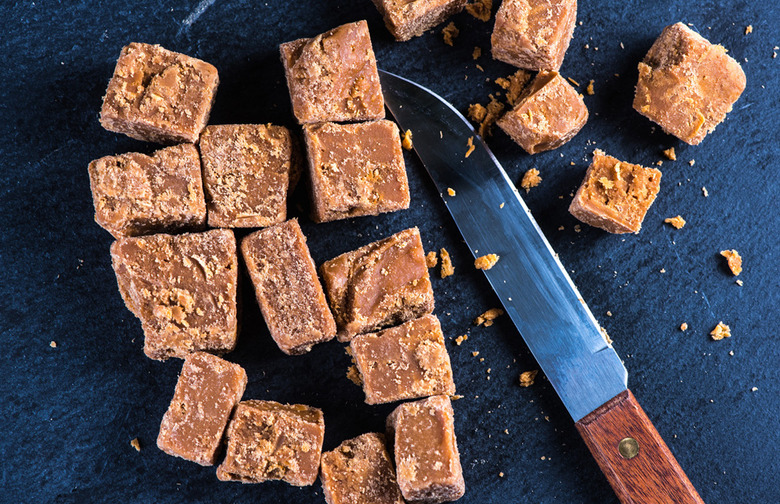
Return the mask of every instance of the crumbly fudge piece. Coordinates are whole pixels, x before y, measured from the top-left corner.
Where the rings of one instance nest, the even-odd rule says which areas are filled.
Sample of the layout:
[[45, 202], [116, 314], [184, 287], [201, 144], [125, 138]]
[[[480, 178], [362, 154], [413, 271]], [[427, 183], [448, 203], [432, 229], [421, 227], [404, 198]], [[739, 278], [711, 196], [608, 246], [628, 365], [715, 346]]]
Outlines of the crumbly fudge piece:
[[384, 120], [370, 122], [347, 124], [328, 123], [304, 126], [304, 135], [309, 161], [309, 172], [313, 202], [313, 217], [318, 223], [357, 216], [374, 215], [408, 208], [410, 201], [409, 189], [399, 131], [394, 122]]
[[321, 478], [325, 500], [329, 504], [404, 504], [390, 457], [385, 446], [384, 435], [376, 433], [367, 433], [344, 442], [332, 451], [323, 453], [321, 463]]
[[300, 39], [280, 45], [281, 59], [284, 67], [294, 115], [299, 123], [358, 121], [385, 118], [384, 101], [379, 80], [375, 57], [366, 20], [340, 26], [313, 38]]
[[203, 176], [208, 208], [208, 222], [210, 227], [264, 227], [284, 221], [286, 217], [287, 198], [293, 164], [298, 161], [289, 129], [281, 126], [244, 124], [246, 125], [214, 125], [206, 127], [201, 137], [199, 146], [203, 165]]
[[314, 344], [330, 340], [336, 335], [336, 325], [329, 308], [304, 236], [296, 218], [280, 224], [251, 234], [242, 240], [241, 249], [244, 260], [255, 288], [256, 297], [271, 335], [283, 352], [293, 355], [308, 352]]
[[453, 395], [455, 391], [451, 366], [439, 320], [435, 315], [428, 315], [380, 332], [358, 335], [350, 343], [351, 352], [361, 376], [367, 404], [379, 404], [440, 394]]
[[131, 43], [122, 49], [112, 78], [109, 83], [101, 110], [100, 121], [103, 127], [110, 131], [122, 133], [139, 140], [163, 143], [197, 142], [200, 134], [207, 123], [219, 82], [217, 69], [209, 63], [153, 45], [141, 43]]
[[227, 447], [225, 459], [217, 470], [217, 478], [223, 481], [239, 481], [243, 483], [258, 483], [270, 480], [282, 480], [294, 486], [306, 486], [314, 483], [318, 475], [324, 432], [324, 418], [321, 410], [309, 406], [296, 404], [292, 405], [260, 400], [248, 400], [240, 402], [227, 429]]
[[454, 428], [453, 410], [449, 397], [440, 395], [417, 401], [400, 404], [387, 419], [388, 437], [393, 440], [398, 483], [404, 498], [414, 502], [434, 504], [458, 499], [466, 492]]
[[524, 92], [517, 105], [496, 122], [511, 138], [530, 154], [555, 149], [566, 143], [582, 129], [588, 118], [588, 111], [582, 98], [572, 86], [556, 72], [541, 71]]
[[587, 171], [583, 182], [576, 194], [569, 208], [569, 212], [575, 217], [585, 223], [605, 230], [611, 233], [638, 233], [645, 215], [655, 199], [660, 189], [661, 172], [657, 169], [649, 168], [620, 161], [613, 157], [605, 155], [601, 150], [595, 150], [592, 162]]
[[714, 45], [680, 22], [665, 28], [638, 67], [639, 75], [633, 106], [638, 112], [662, 127], [664, 131], [691, 145], [696, 145], [722, 121], [745, 89], [746, 77], [739, 63], [727, 54], [722, 45]]
[[175, 235], [160, 234], [141, 237], [123, 238], [114, 242], [111, 247], [112, 261], [120, 292], [127, 306], [141, 321], [145, 337], [144, 352], [152, 359], [166, 360], [170, 357], [184, 358], [189, 352], [204, 351], [220, 354], [231, 351], [235, 348], [237, 337], [237, 259], [235, 238], [231, 230], [212, 230], [207, 232]]
[[132, 153], [104, 157], [91, 162], [88, 169], [95, 211], [95, 221], [116, 238], [184, 229], [197, 229], [205, 224], [206, 210], [201, 173], [200, 159], [196, 148], [188, 143], [158, 150], [151, 155]]
[[503, 0], [497, 13], [494, 29], [491, 36], [492, 52], [493, 58], [529, 70], [559, 70], [573, 34], [576, 18], [577, 0]]
[[247, 381], [247, 375], [243, 368], [208, 353], [197, 352], [187, 356], [177, 383], [173, 398], [168, 409], [163, 417], [156, 445], [166, 453], [192, 461], [202, 465], [215, 465], [225, 429], [232, 413], [244, 392]]
[[337, 257], [323, 264], [320, 269], [339, 331], [336, 337], [343, 342], [350, 341], [355, 335], [373, 331], [405, 322], [432, 312], [434, 307], [434, 299], [419, 231], [416, 226]]
[[451, 16], [461, 11], [466, 4], [468, 0], [372, 0], [384, 19], [386, 27], [398, 41], [405, 41], [422, 34], [427, 30], [441, 23]]

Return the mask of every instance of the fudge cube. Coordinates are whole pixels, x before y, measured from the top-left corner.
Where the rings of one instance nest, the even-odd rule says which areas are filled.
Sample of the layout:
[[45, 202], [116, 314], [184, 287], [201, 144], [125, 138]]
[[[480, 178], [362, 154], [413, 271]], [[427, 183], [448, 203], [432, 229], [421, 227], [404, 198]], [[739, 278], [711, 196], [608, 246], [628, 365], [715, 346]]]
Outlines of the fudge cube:
[[321, 464], [321, 480], [327, 504], [404, 504], [389, 454], [385, 446], [384, 435], [376, 433], [367, 433], [352, 439], [345, 441], [332, 451], [323, 453]]
[[223, 481], [239, 481], [245, 483], [258, 483], [270, 480], [282, 480], [294, 486], [312, 485], [318, 476], [324, 432], [324, 418], [321, 410], [309, 406], [281, 404], [273, 401], [247, 400], [239, 404], [228, 427], [226, 457], [217, 470], [217, 478]]
[[451, 395], [455, 393], [455, 386], [450, 362], [439, 320], [435, 315], [428, 315], [380, 332], [358, 335], [350, 343], [351, 352], [361, 376], [367, 404], [378, 404], [442, 394]]
[[336, 333], [336, 325], [329, 308], [304, 236], [296, 219], [250, 234], [242, 240], [241, 251], [254, 286], [257, 300], [272, 337], [283, 352], [294, 355], [308, 352], [314, 344], [332, 339]]
[[203, 176], [208, 208], [208, 224], [212, 227], [266, 227], [286, 220], [287, 198], [293, 164], [299, 160], [295, 153], [292, 138], [288, 129], [282, 126], [245, 124], [241, 125], [214, 125], [206, 127], [201, 136], [199, 145], [203, 166]]
[[530, 154], [555, 149], [566, 143], [582, 129], [588, 118], [588, 111], [582, 98], [572, 86], [556, 72], [541, 71], [524, 93], [515, 107], [498, 120], [497, 125]]
[[427, 30], [441, 23], [451, 16], [463, 10], [468, 0], [417, 0], [413, 1], [403, 0], [372, 0], [378, 10], [383, 17], [386, 27], [398, 41], [405, 41], [422, 34]]
[[337, 257], [323, 264], [320, 269], [334, 316], [339, 330], [337, 336], [340, 342], [348, 342], [356, 335], [399, 324], [432, 312], [434, 308], [434, 299], [419, 230], [416, 226]]
[[409, 189], [398, 128], [392, 121], [381, 121], [347, 124], [326, 123], [304, 126], [304, 135], [309, 162], [310, 185], [313, 202], [312, 209], [313, 219], [319, 223], [358, 216], [373, 215], [408, 208], [410, 203]]
[[95, 221], [116, 238], [162, 232], [200, 228], [205, 224], [206, 210], [201, 173], [200, 159], [196, 148], [188, 143], [157, 150], [151, 155], [132, 153], [104, 157], [91, 162], [88, 169], [95, 211]]
[[235, 238], [231, 230], [212, 230], [207, 232], [176, 235], [159, 234], [141, 237], [120, 238], [111, 245], [112, 261], [121, 295], [127, 306], [141, 321], [145, 337], [144, 352], [149, 358], [166, 361], [169, 357], [183, 358], [197, 350], [220, 354], [235, 349], [237, 337], [237, 259]]
[[403, 497], [409, 501], [434, 504], [458, 499], [466, 492], [454, 428], [454, 415], [450, 399], [446, 396], [440, 395], [413, 402], [404, 403], [397, 407], [387, 418], [388, 437], [393, 441], [397, 478]]
[[385, 118], [384, 101], [380, 85], [375, 58], [366, 21], [362, 20], [340, 26], [313, 38], [300, 39], [282, 44], [280, 50], [294, 114], [299, 123], [358, 121]]
[[491, 36], [492, 58], [529, 70], [559, 70], [573, 34], [576, 18], [577, 0], [503, 0], [497, 13], [493, 32]]
[[633, 106], [638, 112], [662, 127], [664, 131], [691, 145], [696, 145], [722, 121], [745, 89], [746, 77], [739, 63], [727, 54], [722, 45], [714, 45], [682, 23], [677, 23], [666, 27], [639, 65], [639, 75]]
[[153, 45], [141, 43], [131, 43], [123, 48], [106, 92], [101, 110], [100, 121], [103, 127], [110, 131], [124, 134], [138, 140], [162, 143], [197, 142], [201, 132], [207, 124], [219, 82], [217, 69], [209, 63]]
[[192, 461], [202, 465], [211, 465], [215, 464], [225, 430], [231, 415], [244, 392], [247, 381], [247, 375], [243, 368], [208, 353], [198, 352], [186, 356], [173, 398], [168, 409], [163, 417], [156, 445], [166, 453]]
[[592, 162], [587, 171], [583, 182], [576, 194], [569, 208], [569, 212], [580, 221], [612, 233], [638, 233], [645, 215], [655, 199], [660, 189], [661, 172], [659, 170], [623, 162], [596, 149]]

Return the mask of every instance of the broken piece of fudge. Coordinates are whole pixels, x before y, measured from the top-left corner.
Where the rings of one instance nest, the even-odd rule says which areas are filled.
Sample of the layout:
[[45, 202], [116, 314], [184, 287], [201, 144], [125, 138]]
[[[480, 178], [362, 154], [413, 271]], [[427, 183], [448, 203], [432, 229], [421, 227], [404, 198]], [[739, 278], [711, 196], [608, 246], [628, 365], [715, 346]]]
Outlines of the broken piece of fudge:
[[322, 454], [320, 479], [321, 478], [325, 500], [329, 504], [404, 504], [390, 457], [385, 446], [384, 435], [376, 433], [367, 433], [341, 443], [336, 449]]
[[101, 110], [100, 121], [103, 127], [110, 131], [124, 134], [138, 140], [162, 143], [197, 142], [201, 132], [207, 124], [219, 82], [217, 69], [210, 64], [195, 58], [168, 50], [158, 45], [131, 43], [123, 48], [106, 92]]
[[304, 135], [309, 162], [309, 171], [313, 217], [316, 222], [324, 222], [358, 216], [373, 215], [409, 208], [410, 199], [409, 189], [399, 132], [394, 122], [384, 120], [370, 122], [343, 124], [328, 123], [304, 126]]
[[493, 58], [529, 70], [559, 70], [573, 34], [576, 18], [577, 0], [503, 0], [496, 14], [496, 19], [491, 38]]
[[432, 312], [434, 307], [434, 299], [419, 230], [416, 226], [337, 257], [323, 264], [320, 268], [330, 303], [339, 331], [337, 335], [339, 341], [348, 342], [356, 335], [399, 324]]
[[330, 340], [336, 335], [336, 325], [329, 308], [304, 236], [296, 218], [251, 234], [242, 239], [241, 251], [254, 286], [257, 300], [272, 337], [282, 351], [291, 355], [307, 353], [314, 344]]
[[210, 354], [202, 352], [196, 352], [186, 357], [178, 380], [173, 398], [168, 409], [163, 417], [156, 445], [166, 453], [192, 461], [202, 465], [215, 465], [225, 429], [232, 413], [244, 392], [248, 377], [242, 367]]
[[398, 483], [404, 498], [411, 502], [433, 504], [459, 499], [466, 492], [454, 428], [454, 414], [449, 396], [439, 395], [425, 399], [401, 404], [387, 417], [387, 426], [388, 436], [393, 442]]
[[116, 238], [162, 232], [169, 232], [185, 229], [196, 230], [205, 224], [206, 210], [201, 173], [200, 159], [196, 148], [189, 144], [182, 144], [158, 150], [150, 155], [138, 153], [129, 153], [113, 156], [106, 156], [92, 161], [88, 168], [95, 211], [95, 221]]
[[362, 20], [340, 26], [313, 38], [305, 38], [285, 43], [280, 46], [281, 59], [284, 67], [294, 115], [300, 124], [322, 122], [362, 121], [385, 118], [384, 101], [379, 80], [375, 58], [366, 21]]
[[372, 0], [378, 10], [383, 17], [386, 27], [398, 41], [405, 41], [422, 34], [427, 30], [441, 23], [451, 16], [461, 11], [466, 4], [467, 0]]
[[166, 360], [171, 357], [183, 358], [197, 350], [220, 354], [235, 349], [237, 337], [237, 308], [236, 299], [237, 265], [236, 242], [232, 230], [211, 230], [206, 232], [177, 235], [158, 234], [140, 237], [121, 238], [111, 245], [111, 257], [120, 292], [126, 305], [141, 322], [145, 337], [144, 352], [148, 357], [159, 360]]
[[661, 172], [659, 170], [623, 162], [596, 149], [592, 162], [587, 171], [583, 182], [576, 194], [569, 208], [569, 212], [575, 217], [585, 223], [605, 230], [611, 233], [638, 233], [645, 215], [655, 199], [660, 189]]
[[665, 28], [638, 66], [639, 74], [633, 106], [638, 112], [662, 127], [664, 131], [691, 145], [698, 144], [723, 121], [745, 88], [746, 77], [739, 63], [727, 54], [722, 45], [714, 45], [682, 23], [678, 22]]
[[305, 486], [313, 484], [318, 476], [324, 432], [324, 418], [321, 410], [301, 404], [282, 404], [272, 401], [249, 400], [240, 402], [227, 429], [227, 447], [225, 459], [217, 470], [217, 478], [222, 481], [239, 481], [243, 483], [258, 483], [270, 480], [282, 480], [294, 486]]
[[427, 315], [380, 332], [358, 335], [350, 343], [351, 352], [361, 376], [367, 404], [378, 404], [442, 394], [451, 395], [455, 393], [455, 386], [450, 362], [439, 320], [435, 315]]
[[581, 96], [567, 81], [556, 72], [541, 71], [524, 92], [517, 105], [497, 122], [498, 126], [526, 151], [531, 154], [558, 148], [573, 138], [587, 122], [588, 111]]

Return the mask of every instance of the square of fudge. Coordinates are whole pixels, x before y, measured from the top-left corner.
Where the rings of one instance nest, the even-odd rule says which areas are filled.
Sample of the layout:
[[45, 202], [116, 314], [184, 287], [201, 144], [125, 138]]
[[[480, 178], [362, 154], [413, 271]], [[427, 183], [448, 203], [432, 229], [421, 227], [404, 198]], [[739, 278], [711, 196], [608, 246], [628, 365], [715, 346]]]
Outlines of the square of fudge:
[[313, 38], [305, 38], [285, 43], [280, 46], [281, 60], [284, 67], [294, 115], [300, 124], [323, 122], [361, 121], [385, 118], [384, 101], [379, 80], [375, 58], [366, 21], [362, 20], [340, 26]]
[[577, 0], [503, 0], [497, 13], [493, 32], [491, 36], [492, 54], [493, 58], [521, 68], [535, 71], [544, 70], [559, 70], [573, 34], [576, 18]]
[[348, 124], [327, 123], [304, 126], [304, 136], [309, 162], [309, 171], [313, 218], [317, 223], [359, 216], [376, 215], [408, 208], [410, 203], [409, 189], [399, 132], [395, 123], [385, 120]]
[[386, 27], [398, 41], [405, 41], [422, 34], [427, 30], [441, 23], [451, 16], [463, 10], [468, 0], [372, 0], [378, 10], [383, 17]]
[[398, 483], [404, 498], [409, 501], [433, 504], [459, 499], [466, 492], [454, 428], [454, 414], [449, 396], [438, 395], [426, 399], [401, 404], [387, 417], [387, 431], [394, 447], [394, 452]]
[[202, 352], [197, 352], [187, 356], [178, 379], [173, 398], [168, 409], [163, 417], [156, 445], [164, 452], [204, 465], [214, 465], [222, 443], [223, 434], [233, 411], [243, 395], [247, 381], [247, 375], [242, 367], [210, 354]]
[[300, 160], [295, 154], [291, 132], [286, 128], [281, 126], [244, 124], [240, 125], [208, 125], [201, 135], [199, 145], [203, 168], [203, 176], [208, 212], [208, 224], [212, 227], [265, 227], [285, 221], [287, 211], [287, 200], [292, 172], [301, 169], [292, 165]]
[[435, 315], [428, 315], [379, 332], [359, 335], [350, 341], [351, 352], [361, 377], [367, 404], [378, 404], [442, 394], [451, 395], [455, 393], [455, 386], [450, 362], [439, 320]]
[[211, 230], [206, 232], [175, 235], [159, 234], [147, 236], [122, 238], [114, 242], [111, 247], [112, 262], [121, 295], [127, 306], [141, 322], [145, 337], [144, 352], [148, 357], [159, 360], [166, 360], [171, 357], [184, 358], [188, 354], [199, 351], [221, 354], [234, 350], [237, 339], [237, 255], [235, 238], [231, 230]]
[[325, 499], [328, 504], [404, 504], [393, 466], [385, 444], [384, 435], [377, 433], [368, 433], [343, 442], [336, 449], [322, 454], [321, 467], [321, 480]]
[[241, 243], [241, 251], [255, 289], [256, 297], [271, 335], [282, 351], [291, 355], [307, 353], [314, 344], [330, 340], [336, 335], [336, 326], [317, 274], [316, 268], [306, 243], [306, 239], [296, 218], [246, 236]]
[[248, 400], [240, 402], [227, 429], [227, 447], [225, 459], [217, 470], [217, 478], [223, 481], [239, 481], [245, 483], [258, 483], [270, 480], [282, 480], [294, 486], [305, 486], [313, 484], [318, 476], [324, 432], [324, 418], [321, 410], [309, 406], [296, 404], [292, 405], [260, 400]]
[[210, 64], [195, 58], [168, 50], [158, 45], [131, 43], [123, 48], [106, 92], [99, 120], [105, 129], [126, 135], [138, 140], [162, 143], [197, 142], [201, 132], [207, 124], [219, 81], [217, 69]]
[[666, 27], [639, 65], [639, 75], [633, 106], [639, 113], [661, 126], [664, 131], [691, 145], [696, 145], [722, 121], [745, 89], [746, 77], [739, 63], [727, 54], [722, 45], [714, 45], [682, 23], [677, 23]]
[[113, 156], [107, 156], [91, 161], [88, 168], [95, 211], [95, 221], [116, 238], [162, 232], [201, 228], [206, 222], [206, 208], [201, 173], [200, 159], [196, 148], [190, 144], [182, 144], [158, 150], [150, 155], [139, 153], [129, 153]]
[[419, 231], [416, 226], [339, 256], [323, 264], [320, 269], [333, 313], [339, 330], [337, 334], [339, 341], [348, 342], [356, 335], [399, 324], [422, 316], [432, 312], [434, 308], [434, 298]]
[[541, 71], [523, 93], [516, 106], [497, 121], [498, 126], [526, 151], [531, 154], [558, 148], [573, 138], [587, 122], [588, 112], [582, 97], [567, 81], [556, 72]]
[[661, 172], [656, 169], [636, 165], [621, 161], [597, 149], [583, 181], [569, 208], [569, 212], [580, 221], [612, 233], [638, 233], [645, 215], [655, 199], [660, 189]]

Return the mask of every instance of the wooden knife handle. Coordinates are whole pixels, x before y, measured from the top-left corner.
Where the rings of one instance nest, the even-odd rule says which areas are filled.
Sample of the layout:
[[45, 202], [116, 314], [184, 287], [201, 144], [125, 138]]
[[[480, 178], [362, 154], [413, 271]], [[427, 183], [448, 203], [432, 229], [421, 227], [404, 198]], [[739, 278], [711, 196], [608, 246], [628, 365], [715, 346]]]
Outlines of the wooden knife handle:
[[624, 504], [703, 504], [703, 501], [629, 389], [615, 397], [576, 423], [576, 427], [620, 500]]

